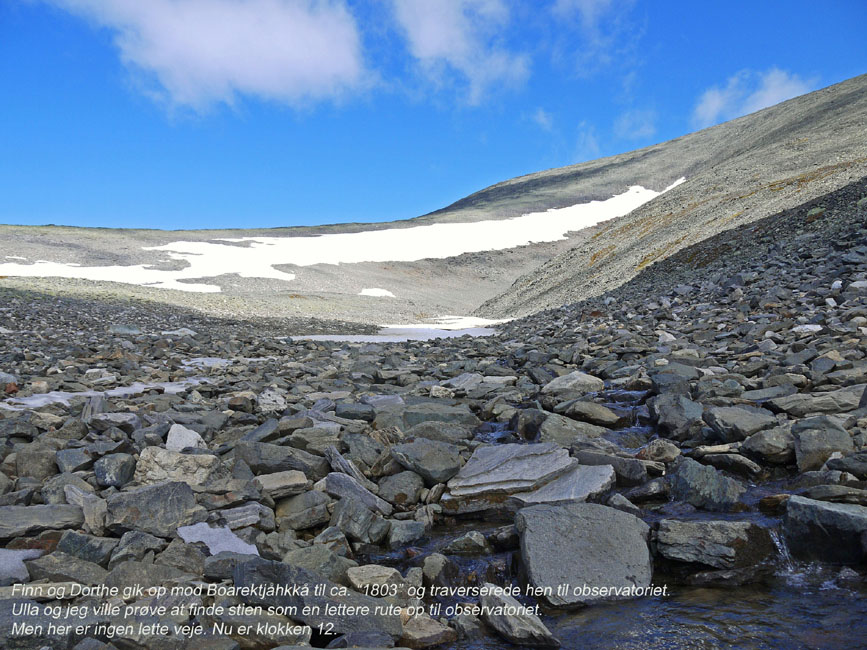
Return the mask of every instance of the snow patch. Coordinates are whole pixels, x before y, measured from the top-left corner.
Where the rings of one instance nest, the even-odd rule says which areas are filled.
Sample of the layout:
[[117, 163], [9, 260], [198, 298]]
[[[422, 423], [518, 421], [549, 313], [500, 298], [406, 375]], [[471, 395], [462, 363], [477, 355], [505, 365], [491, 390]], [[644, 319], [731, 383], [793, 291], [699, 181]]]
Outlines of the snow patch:
[[[170, 259], [186, 262], [185, 268], [178, 270], [161, 270], [148, 265], [122, 265], [87, 267], [38, 259], [34, 264], [0, 263], [0, 275], [27, 277], [56, 277], [115, 282], [192, 292], [214, 293], [221, 291], [218, 285], [192, 282], [227, 274], [236, 274], [241, 277], [290, 281], [296, 279], [294, 273], [277, 270], [276, 265], [307, 266], [321, 264], [416, 261], [428, 258], [443, 259], [469, 253], [507, 249], [534, 243], [564, 240], [568, 234], [628, 213], [663, 193], [633, 185], [625, 192], [603, 201], [594, 201], [503, 220], [491, 220], [467, 223], [440, 223], [420, 226], [298, 237], [250, 237], [197, 242], [181, 241], [144, 249], [164, 252]], [[238, 242], [245, 246], [228, 246], [219, 242]], [[663, 192], [685, 181], [681, 178]]]
[[379, 288], [363, 288], [358, 295], [362, 296], [383, 297], [389, 297], [393, 298], [396, 296], [390, 291], [385, 289]]

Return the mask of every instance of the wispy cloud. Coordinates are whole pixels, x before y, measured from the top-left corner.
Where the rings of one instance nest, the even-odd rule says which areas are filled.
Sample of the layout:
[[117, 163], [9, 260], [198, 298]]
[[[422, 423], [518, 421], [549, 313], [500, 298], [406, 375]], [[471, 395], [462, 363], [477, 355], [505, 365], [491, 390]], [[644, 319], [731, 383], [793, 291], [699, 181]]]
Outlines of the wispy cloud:
[[518, 85], [525, 80], [529, 71], [529, 59], [526, 55], [511, 51], [503, 44], [499, 36], [509, 20], [509, 8], [500, 0], [393, 0], [395, 17], [406, 38], [411, 53], [426, 78], [440, 86], [448, 86], [454, 80], [450, 78], [455, 72], [467, 88], [467, 101], [477, 105], [494, 84]]
[[367, 80], [356, 22], [342, 0], [44, 0], [49, 3], [89, 19], [111, 31], [124, 63], [151, 83], [150, 90], [171, 105], [203, 110], [217, 103], [232, 104], [239, 95], [247, 95], [295, 106], [314, 101], [338, 97], [348, 90], [363, 87]]
[[582, 121], [578, 124], [575, 151], [575, 158], [576, 162], [581, 162], [591, 160], [597, 158], [600, 152], [600, 147], [595, 126], [587, 121]]
[[632, 109], [620, 114], [614, 123], [614, 133], [621, 138], [631, 140], [639, 140], [651, 137], [656, 133], [656, 112], [649, 109]]
[[531, 116], [532, 121], [536, 123], [541, 128], [546, 131], [550, 131], [553, 127], [553, 118], [552, 114], [539, 107]]
[[627, 65], [633, 65], [633, 52], [642, 34], [642, 30], [630, 20], [629, 15], [634, 3], [632, 0], [556, 0], [552, 6], [553, 18], [566, 28], [571, 23], [580, 35], [581, 43], [580, 48], [572, 48], [571, 43], [567, 49], [562, 45], [555, 45], [555, 57], [574, 60], [575, 72], [583, 76], [589, 76], [617, 62]]
[[693, 113], [693, 122], [696, 127], [702, 128], [754, 112], [808, 92], [816, 88], [817, 79], [805, 80], [792, 73], [774, 67], [764, 72], [743, 70], [730, 77], [725, 86], [715, 86], [706, 90], [699, 99]]

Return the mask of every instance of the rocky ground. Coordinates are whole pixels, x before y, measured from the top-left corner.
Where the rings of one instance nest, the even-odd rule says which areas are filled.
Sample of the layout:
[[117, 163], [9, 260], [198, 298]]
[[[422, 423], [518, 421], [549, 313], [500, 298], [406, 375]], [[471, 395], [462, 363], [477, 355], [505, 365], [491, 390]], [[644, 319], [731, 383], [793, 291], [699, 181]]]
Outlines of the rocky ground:
[[[696, 584], [718, 589], [761, 582], [777, 570], [782, 554], [827, 565], [858, 594], [864, 594], [867, 527], [867, 178], [807, 204], [717, 236], [650, 267], [625, 286], [593, 299], [507, 323], [496, 336], [384, 345], [293, 341], [279, 323], [218, 320], [144, 303], [104, 303], [6, 291], [0, 314], [0, 386], [6, 391], [0, 421], [0, 582], [0, 647], [21, 648], [350, 647], [558, 646], [551, 629], [565, 612], [638, 596], [651, 586]], [[228, 630], [190, 641], [174, 628], [158, 637], [133, 630], [102, 636], [53, 631], [46, 624], [28, 636], [11, 635], [22, 610], [33, 625], [46, 623], [45, 607], [101, 603], [139, 608], [122, 620]], [[188, 589], [176, 596], [81, 594], [72, 585], [124, 588], [133, 584]], [[487, 606], [481, 614], [438, 615], [430, 606], [458, 601]], [[91, 608], [82, 620], [96, 626], [122, 621], [119, 613]], [[299, 607], [294, 616], [249, 614], [236, 606]], [[278, 586], [326, 585], [326, 594], [281, 593]], [[180, 613], [153, 614], [155, 602], [186, 606]], [[358, 617], [347, 611], [387, 604], [385, 613]], [[305, 604], [332, 608], [332, 614], [301, 613]], [[239, 626], [255, 620], [273, 627], [239, 632]], [[535, 598], [503, 592], [516, 585]]]

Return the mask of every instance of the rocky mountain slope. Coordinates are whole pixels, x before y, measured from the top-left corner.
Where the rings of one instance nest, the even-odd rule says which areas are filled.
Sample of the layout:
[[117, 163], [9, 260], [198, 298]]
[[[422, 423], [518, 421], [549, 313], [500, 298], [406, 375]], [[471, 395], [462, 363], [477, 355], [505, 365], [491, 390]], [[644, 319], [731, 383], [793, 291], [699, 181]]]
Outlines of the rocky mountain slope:
[[[626, 155], [588, 164], [588, 169], [618, 168], [634, 159], [664, 175], [671, 170], [688, 178], [686, 182], [627, 215], [579, 233], [571, 248], [519, 279], [503, 294], [485, 302], [475, 313], [499, 317], [529, 313], [597, 295], [630, 279], [644, 268], [710, 236], [803, 203], [853, 182], [867, 171], [867, 74], [714, 127]], [[528, 178], [527, 183], [560, 183], [584, 170], [583, 165]]]

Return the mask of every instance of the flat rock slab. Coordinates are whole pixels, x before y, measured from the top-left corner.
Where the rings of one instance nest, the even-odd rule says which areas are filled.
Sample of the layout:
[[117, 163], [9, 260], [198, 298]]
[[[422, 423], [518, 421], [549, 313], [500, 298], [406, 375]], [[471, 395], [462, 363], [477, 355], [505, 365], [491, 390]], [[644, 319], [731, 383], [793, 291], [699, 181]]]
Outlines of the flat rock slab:
[[781, 411], [795, 417], [803, 417], [809, 414], [815, 414], [828, 413], [832, 414], [850, 411], [858, 408], [867, 388], [867, 384], [859, 384], [852, 386], [824, 393], [808, 394], [798, 394], [772, 399], [767, 402], [768, 407], [775, 411]]
[[514, 494], [509, 500], [519, 507], [541, 504], [549, 504], [554, 505], [585, 502], [590, 498], [597, 497], [605, 493], [614, 485], [616, 478], [614, 468], [610, 465], [602, 465], [592, 466], [576, 464], [564, 474], [539, 488], [530, 492]]
[[0, 507], [0, 539], [10, 539], [34, 534], [48, 530], [60, 530], [70, 528], [79, 528], [84, 522], [84, 514], [80, 507], [73, 505], [36, 505], [32, 506], [6, 506]]
[[[543, 597], [551, 606], [569, 608], [606, 601], [632, 598], [631, 588], [647, 588], [651, 584], [652, 564], [648, 544], [649, 526], [635, 516], [603, 505], [583, 503], [556, 506], [542, 505], [525, 508], [518, 512], [515, 522], [520, 535], [521, 560], [529, 583], [537, 589], [550, 588], [551, 592]], [[568, 593], [558, 596], [557, 585], [570, 585]]]
[[600, 391], [604, 389], [604, 381], [586, 373], [579, 371], [574, 372], [561, 376], [547, 383], [542, 389], [543, 394], [562, 395], [567, 395], [571, 397], [577, 397], [589, 393]]
[[549, 482], [572, 468], [577, 462], [570, 457], [567, 450], [553, 443], [541, 443], [532, 445], [510, 444], [486, 446], [478, 448], [457, 475], [448, 482], [448, 488], [452, 497], [460, 497], [490, 495], [506, 495], [533, 490]]
[[800, 558], [847, 564], [857, 564], [864, 561], [867, 550], [864, 545], [867, 532], [867, 507], [851, 504], [830, 503], [793, 495], [787, 502], [785, 515], [783, 521], [783, 531], [792, 553]]

